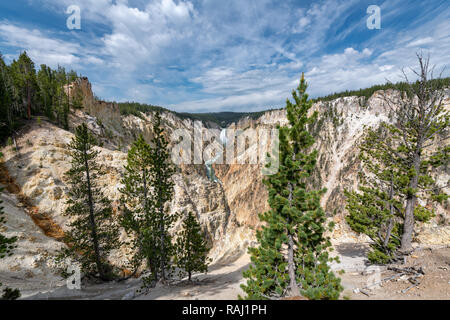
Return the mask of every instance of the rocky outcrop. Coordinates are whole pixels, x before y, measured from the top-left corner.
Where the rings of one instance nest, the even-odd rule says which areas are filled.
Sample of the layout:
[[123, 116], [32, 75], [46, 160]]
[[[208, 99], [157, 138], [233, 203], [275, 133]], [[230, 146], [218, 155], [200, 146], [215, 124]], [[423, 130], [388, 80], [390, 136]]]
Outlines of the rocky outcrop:
[[[4, 164], [15, 183], [20, 187], [20, 191], [36, 209], [39, 215], [49, 217], [65, 230], [68, 224], [67, 218], [62, 214], [66, 207], [67, 194], [68, 188], [65, 173], [70, 168], [70, 158], [67, 147], [72, 138], [73, 134], [44, 121], [40, 125], [34, 124], [24, 130], [23, 134], [16, 140], [20, 151], [10, 148], [4, 149]], [[209, 244], [212, 248], [211, 256], [215, 261], [226, 255], [237, 255], [244, 252], [248, 241], [235, 234], [247, 234], [244, 227], [239, 227], [233, 212], [229, 210], [228, 203], [221, 184], [212, 182], [206, 177], [203, 166], [185, 165], [180, 168], [173, 178], [175, 183], [174, 199], [170, 205], [169, 212], [176, 213], [194, 212], [203, 226]], [[113, 151], [106, 148], [96, 147], [100, 153], [98, 159], [98, 163], [105, 174], [100, 176], [98, 183], [105, 195], [112, 200], [116, 215], [120, 213], [119, 202], [122, 175], [124, 166], [126, 162], [126, 153], [119, 151]], [[114, 258], [117, 263], [123, 262], [124, 254], [117, 253]], [[178, 230], [181, 225], [181, 221], [175, 226], [174, 233]]]
[[53, 260], [54, 254], [64, 245], [54, 239], [45, 235], [42, 230], [38, 227], [30, 216], [29, 209], [12, 193], [5, 192], [0, 195], [5, 213], [6, 225], [1, 228], [0, 232], [8, 237], [17, 237], [16, 246], [13, 256], [7, 256], [0, 260], [0, 282], [13, 288], [20, 288], [22, 297], [26, 297], [34, 292], [43, 288], [51, 289], [61, 285], [65, 282], [60, 276], [55, 273], [55, 265]]
[[[344, 97], [328, 102], [318, 102], [314, 104], [311, 112], [317, 111], [319, 115], [318, 120], [312, 129], [316, 141], [313, 147], [319, 151], [317, 172], [314, 177], [314, 186], [327, 189], [321, 200], [322, 205], [330, 219], [335, 221], [336, 226], [331, 236], [334, 242], [349, 242], [368, 241], [365, 237], [356, 235], [348, 226], [345, 221], [346, 214], [344, 190], [354, 190], [358, 185], [357, 175], [362, 169], [358, 156], [359, 150], [358, 146], [364, 136], [365, 130], [369, 127], [376, 127], [383, 121], [392, 122], [392, 116], [383, 102], [383, 92], [379, 91], [373, 94], [367, 101], [362, 97]], [[238, 222], [256, 229], [259, 223], [256, 215], [267, 210], [267, 192], [262, 182], [261, 165], [215, 165], [216, 175], [221, 180], [230, 208], [235, 214]], [[435, 244], [450, 243], [449, 231], [450, 233], [448, 203], [443, 206], [429, 203], [436, 211], [437, 217], [431, 224], [419, 225], [416, 241], [427, 244]], [[240, 129], [270, 127], [287, 124], [285, 109], [267, 112], [258, 119], [244, 119], [229, 127]], [[449, 192], [448, 184], [450, 173], [446, 167], [434, 172], [438, 186], [442, 187], [447, 185], [446, 192]], [[393, 97], [398, 96], [397, 92], [390, 90], [385, 93]], [[450, 106], [449, 94], [444, 102], [448, 109]]]
[[[219, 182], [213, 182], [207, 177], [204, 163], [194, 164], [180, 164], [173, 178], [175, 183], [175, 195], [169, 209], [173, 213], [178, 212], [182, 213], [193, 212], [199, 220], [211, 248], [210, 255], [214, 261], [234, 259], [246, 251], [247, 246], [253, 243], [255, 230], [261, 225], [257, 215], [268, 210], [266, 186], [262, 183], [263, 177], [260, 164], [213, 164]], [[314, 147], [319, 150], [318, 168], [313, 180], [316, 187], [325, 187], [327, 191], [322, 199], [322, 204], [330, 219], [337, 223], [332, 235], [333, 243], [367, 241], [351, 231], [345, 222], [346, 211], [343, 190], [357, 188], [357, 174], [362, 169], [358, 157], [358, 144], [363, 137], [365, 128], [378, 126], [381, 121], [390, 121], [389, 113], [382, 103], [381, 93], [377, 92], [369, 99], [354, 97], [339, 98], [330, 102], [316, 102], [312, 111], [318, 111], [320, 117], [312, 129], [316, 139]], [[67, 145], [74, 134], [43, 121], [26, 127], [17, 140], [19, 151], [9, 147], [3, 149], [4, 165], [20, 192], [35, 210], [34, 216], [47, 218], [49, 228], [55, 225], [66, 231], [68, 221], [63, 215], [67, 191], [67, 181], [64, 175], [70, 166]], [[139, 117], [131, 115], [121, 117], [116, 105], [100, 102], [94, 99], [89, 83], [82, 79], [79, 85], [83, 93], [84, 109], [75, 111], [70, 117], [71, 129], [85, 121], [101, 143], [102, 147], [96, 147], [100, 153], [99, 163], [106, 174], [98, 181], [103, 191], [113, 202], [116, 214], [120, 214], [118, 199], [121, 178], [126, 160], [126, 151], [140, 133], [149, 143], [153, 137], [152, 126], [153, 113], [142, 113]], [[430, 224], [418, 226], [417, 242], [435, 244], [450, 244], [448, 202], [445, 206], [436, 206], [437, 218]], [[285, 110], [274, 110], [264, 113], [259, 119], [244, 118], [227, 129], [268, 129], [287, 124]], [[166, 137], [170, 139], [175, 130], [184, 129], [189, 132], [206, 129], [207, 125], [187, 119], [181, 119], [171, 112], [163, 112], [162, 116]], [[444, 186], [449, 182], [448, 168], [437, 172], [439, 185]], [[126, 249], [114, 253], [112, 260], [118, 264], [123, 263], [126, 257]], [[203, 152], [210, 142], [206, 142], [202, 145], [192, 144], [192, 154]], [[170, 231], [175, 232], [180, 228], [180, 222]], [[170, 148], [174, 148], [177, 141], [171, 141]]]

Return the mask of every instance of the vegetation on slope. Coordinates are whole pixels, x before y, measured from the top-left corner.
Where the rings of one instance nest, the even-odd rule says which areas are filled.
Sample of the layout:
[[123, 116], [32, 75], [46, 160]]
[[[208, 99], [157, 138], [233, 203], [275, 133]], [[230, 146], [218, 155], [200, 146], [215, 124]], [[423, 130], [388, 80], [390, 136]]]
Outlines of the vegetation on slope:
[[[75, 71], [68, 72], [60, 66], [54, 70], [44, 64], [37, 71], [35, 65], [27, 53], [23, 52], [18, 59], [7, 65], [0, 53], [0, 141], [4, 141], [22, 126], [25, 120], [35, 116], [43, 115], [56, 124], [68, 129], [68, 115], [71, 109], [81, 108], [82, 104], [77, 93], [71, 98], [66, 93], [65, 86], [71, 83], [78, 77]], [[118, 103], [121, 115], [127, 115], [131, 114], [140, 117], [142, 112], [166, 111], [172, 112], [182, 119], [188, 119], [212, 123], [225, 127], [246, 117], [256, 119], [272, 109], [256, 112], [229, 112], [197, 113], [175, 112], [160, 106], [135, 102]], [[336, 93], [314, 99], [313, 102], [322, 101], [328, 101], [342, 97], [353, 96], [363, 96], [368, 98], [377, 90], [395, 89], [405, 91], [408, 84], [403, 82], [371, 86], [373, 87]], [[450, 87], [450, 77], [439, 79], [439, 87]]]
[[[389, 82], [384, 84], [371, 86], [372, 87], [356, 90], [348, 90], [337, 93], [332, 94], [314, 99], [314, 102], [321, 101], [330, 101], [338, 98], [345, 97], [353, 96], [364, 97], [367, 99], [371, 97], [376, 91], [381, 90], [386, 90], [391, 89], [398, 90], [403, 92], [407, 92], [410, 88], [410, 84], [406, 82], [401, 82], [393, 83]], [[450, 77], [430, 80], [432, 85], [439, 84], [438, 86], [441, 88], [450, 87]], [[417, 87], [419, 85], [419, 81], [412, 84], [413, 87]]]

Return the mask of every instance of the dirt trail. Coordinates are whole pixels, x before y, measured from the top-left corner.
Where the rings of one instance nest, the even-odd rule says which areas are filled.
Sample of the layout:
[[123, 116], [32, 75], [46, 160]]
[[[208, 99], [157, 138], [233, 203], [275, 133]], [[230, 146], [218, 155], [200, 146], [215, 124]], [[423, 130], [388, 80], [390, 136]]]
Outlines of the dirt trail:
[[[194, 276], [192, 282], [185, 281], [175, 281], [168, 285], [159, 284], [154, 288], [150, 289], [147, 294], [136, 294], [136, 290], [140, 289], [141, 279], [130, 279], [121, 283], [110, 283], [82, 286], [82, 290], [69, 290], [64, 286], [50, 292], [42, 293], [28, 298], [33, 299], [112, 299], [163, 300], [235, 300], [238, 296], [244, 294], [240, 285], [246, 281], [242, 276], [242, 272], [249, 267], [250, 260], [247, 254], [234, 261], [224, 264], [218, 264], [211, 266], [208, 274], [198, 274]], [[346, 274], [340, 275], [344, 289], [340, 299], [361, 300], [402, 300], [431, 299], [450, 300], [450, 247], [430, 248], [418, 248], [403, 267], [420, 265], [424, 268], [425, 274], [420, 280], [420, 285], [404, 293], [401, 291], [412, 285], [404, 278], [383, 283], [381, 287], [365, 291], [368, 295], [359, 292], [355, 294], [354, 289], [366, 286], [368, 280], [371, 275], [364, 272], [365, 268], [361, 263], [357, 269], [351, 262], [364, 260], [365, 249], [361, 247], [353, 247], [350, 242], [337, 249], [344, 261], [338, 266], [346, 270]], [[389, 277], [392, 273], [384, 267], [381, 267], [381, 279]]]
[[422, 268], [424, 272], [423, 276], [417, 278], [419, 285], [413, 286], [408, 276], [398, 277], [399, 273], [389, 270], [384, 266], [379, 266], [380, 276], [380, 280], [387, 279], [393, 276], [397, 276], [393, 279], [388, 281], [383, 281], [379, 287], [369, 290], [365, 289], [363, 294], [354, 289], [366, 287], [370, 278], [374, 279], [374, 273], [348, 272], [340, 277], [345, 288], [343, 295], [346, 299], [366, 300], [450, 300], [450, 246], [437, 246], [433, 247], [418, 247], [407, 259], [407, 263], [395, 266], [401, 269], [411, 267]]

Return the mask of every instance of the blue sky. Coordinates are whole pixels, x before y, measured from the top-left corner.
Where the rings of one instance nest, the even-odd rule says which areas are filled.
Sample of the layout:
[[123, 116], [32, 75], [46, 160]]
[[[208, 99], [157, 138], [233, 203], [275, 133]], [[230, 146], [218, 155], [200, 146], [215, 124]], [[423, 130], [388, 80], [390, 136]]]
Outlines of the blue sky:
[[[54, 67], [59, 64], [88, 77], [97, 96], [110, 101], [135, 101], [160, 105], [177, 111], [194, 112], [239, 111], [253, 111], [276, 107], [283, 107], [292, 90], [297, 86], [301, 72], [305, 72], [309, 87], [309, 93], [313, 97], [347, 89], [357, 89], [384, 82], [400, 80], [401, 68], [416, 65], [415, 52], [420, 50], [431, 55], [432, 63], [441, 68], [450, 62], [450, 6], [448, 1], [351, 1], [326, 1], [214, 0], [9, 0], [0, 2], [0, 51], [9, 62], [25, 49], [38, 66], [43, 63]], [[78, 5], [81, 10], [81, 30], [68, 30], [66, 8], [71, 5]], [[366, 11], [369, 5], [378, 5], [381, 10], [381, 29], [367, 29], [366, 22], [369, 15]], [[450, 75], [449, 68], [443, 74]]]

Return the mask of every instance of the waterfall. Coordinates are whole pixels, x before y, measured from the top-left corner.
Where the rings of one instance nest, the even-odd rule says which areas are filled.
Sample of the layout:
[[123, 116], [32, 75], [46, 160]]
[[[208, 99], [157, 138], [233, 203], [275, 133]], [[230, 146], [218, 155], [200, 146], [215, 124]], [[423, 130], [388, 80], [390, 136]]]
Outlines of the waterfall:
[[[222, 152], [220, 152], [212, 159], [205, 161], [206, 172], [207, 176], [210, 180], [210, 181], [217, 182], [221, 184], [221, 182], [216, 176], [214, 170], [212, 166], [221, 156], [223, 153], [223, 149]], [[227, 140], [226, 135], [226, 128], [222, 128], [220, 135], [220, 141], [222, 144], [223, 148], [225, 148]]]

